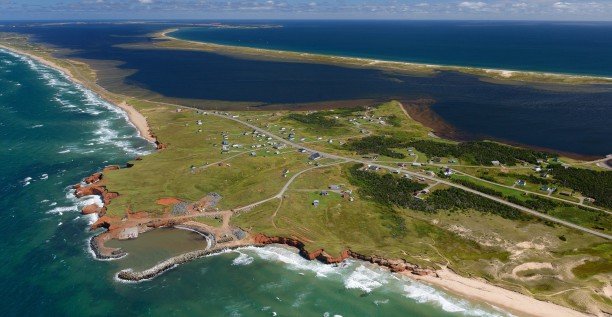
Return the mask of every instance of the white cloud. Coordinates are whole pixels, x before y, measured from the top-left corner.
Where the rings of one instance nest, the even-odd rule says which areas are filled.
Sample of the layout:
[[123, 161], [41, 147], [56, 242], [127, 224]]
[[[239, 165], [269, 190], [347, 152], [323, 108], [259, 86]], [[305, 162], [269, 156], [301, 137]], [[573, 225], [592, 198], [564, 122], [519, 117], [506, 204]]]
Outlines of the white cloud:
[[153, 3], [153, 0], [137, 0], [140, 2], [138, 3], [145, 4], [149, 4]]
[[476, 2], [468, 1], [464, 1], [459, 4], [459, 7], [462, 8], [479, 11], [483, 9], [487, 6], [487, 4], [483, 2]]
[[557, 9], [565, 9], [570, 8], [571, 4], [567, 2], [557, 2], [553, 4], [553, 7]]

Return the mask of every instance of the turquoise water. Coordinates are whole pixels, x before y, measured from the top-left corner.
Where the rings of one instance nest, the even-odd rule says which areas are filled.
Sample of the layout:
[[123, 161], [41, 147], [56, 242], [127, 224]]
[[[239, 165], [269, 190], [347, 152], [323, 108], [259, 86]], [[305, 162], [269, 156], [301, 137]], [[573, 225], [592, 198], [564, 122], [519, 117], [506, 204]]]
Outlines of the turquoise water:
[[84, 177], [108, 164], [124, 164], [133, 157], [151, 152], [153, 146], [137, 136], [136, 130], [128, 124], [124, 114], [86, 90], [71, 83], [59, 73], [15, 55], [0, 50], [0, 201], [0, 303], [4, 316], [101, 316], [105, 315], [188, 316], [475, 316], [504, 315], [492, 308], [450, 296], [438, 290], [388, 273], [379, 268], [352, 261], [341, 267], [328, 266], [302, 259], [294, 251], [279, 247], [247, 248], [201, 259], [176, 268], [151, 281], [135, 284], [120, 283], [113, 277], [119, 269], [157, 261], [160, 257], [177, 252], [168, 246], [184, 239], [181, 248], [187, 250], [198, 247], [199, 241], [192, 234], [173, 230], [146, 233], [136, 241], [118, 242], [130, 252], [126, 258], [116, 261], [98, 261], [93, 258], [88, 248], [88, 240], [92, 234], [87, 229], [93, 218], [81, 216], [78, 212], [80, 206], [97, 201], [92, 198], [77, 200], [70, 194], [69, 187]]

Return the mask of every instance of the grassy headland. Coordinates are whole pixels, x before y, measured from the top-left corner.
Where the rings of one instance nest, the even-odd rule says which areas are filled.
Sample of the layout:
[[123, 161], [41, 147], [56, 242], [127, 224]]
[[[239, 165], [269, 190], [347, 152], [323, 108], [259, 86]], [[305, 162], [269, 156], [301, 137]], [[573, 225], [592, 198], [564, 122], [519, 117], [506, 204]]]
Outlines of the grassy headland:
[[[364, 254], [401, 259], [427, 267], [448, 267], [462, 275], [481, 278], [493, 284], [537, 298], [592, 313], [612, 310], [609, 296], [610, 274], [608, 263], [612, 260], [612, 250], [608, 240], [559, 225], [551, 225], [520, 213], [504, 204], [463, 191], [443, 182], [444, 178], [435, 175], [446, 170], [445, 166], [471, 174], [479, 186], [487, 186], [520, 200], [535, 208], [550, 211], [554, 197], [581, 208], [555, 214], [566, 219], [596, 207], [583, 204], [582, 194], [594, 192], [590, 188], [567, 180], [570, 176], [552, 173], [552, 179], [574, 190], [569, 197], [553, 196], [521, 199], [520, 192], [526, 191], [536, 193], [538, 189], [525, 186], [520, 189], [508, 188], [521, 178], [540, 177], [545, 181], [549, 179], [533, 173], [535, 165], [548, 168], [549, 161], [537, 163], [539, 156], [494, 143], [480, 145], [498, 151], [496, 157], [509, 157], [508, 164], [525, 163], [514, 167], [481, 165], [491, 158], [477, 159], [483, 151], [455, 150], [460, 144], [449, 142], [452, 152], [429, 153], [427, 148], [408, 149], [409, 142], [441, 142], [429, 136], [429, 130], [406, 116], [399, 103], [395, 102], [350, 111], [292, 112], [233, 112], [227, 115], [215, 115], [192, 109], [106, 93], [95, 86], [95, 75], [86, 66], [55, 59], [48, 53], [22, 43], [21, 49], [65, 66], [69, 73], [106, 98], [130, 104], [144, 116], [158, 140], [164, 144], [164, 149], [132, 162], [133, 167], [105, 172], [103, 181], [108, 191], [120, 193], [107, 207], [107, 215], [118, 222], [138, 214], [171, 219], [170, 209], [158, 201], [169, 197], [192, 203], [214, 193], [222, 196], [216, 207], [230, 216], [229, 224], [253, 233], [297, 238], [310, 250], [323, 249], [334, 256], [347, 249]], [[313, 149], [344, 157], [309, 160], [310, 153], [303, 153], [274, 139], [272, 134]], [[199, 215], [191, 220], [218, 227], [220, 221]], [[368, 160], [372, 168], [360, 170], [349, 159]], [[233, 117], [269, 132], [261, 133], [232, 119]], [[397, 169], [381, 168], [377, 165], [394, 165]], [[495, 184], [486, 181], [482, 176], [492, 177]], [[492, 174], [482, 175], [483, 168]], [[384, 141], [375, 146], [373, 140]]]

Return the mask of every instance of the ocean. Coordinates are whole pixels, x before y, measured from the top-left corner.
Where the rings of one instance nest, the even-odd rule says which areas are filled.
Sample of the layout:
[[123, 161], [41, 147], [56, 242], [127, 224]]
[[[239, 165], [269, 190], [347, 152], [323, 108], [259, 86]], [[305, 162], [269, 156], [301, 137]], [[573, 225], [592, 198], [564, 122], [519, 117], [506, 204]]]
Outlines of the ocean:
[[[145, 45], [155, 40], [149, 35], [171, 27], [182, 27], [176, 23], [127, 23], [52, 24], [17, 23], [0, 27], [0, 31], [15, 32], [29, 35], [32, 41], [56, 47], [58, 56], [87, 61], [98, 73], [99, 83], [109, 91], [198, 107], [232, 109], [288, 109], [343, 105], [370, 105], [393, 99], [409, 104], [416, 99], [432, 100], [429, 110], [433, 122], [443, 122], [445, 128], [434, 127], [440, 136], [460, 140], [488, 139], [572, 154], [583, 159], [600, 158], [612, 152], [612, 145], [609, 139], [612, 129], [608, 118], [612, 117], [612, 85], [579, 86], [516, 84], [483, 80], [472, 75], [443, 71], [431, 77], [311, 63], [251, 59], [208, 52], [152, 49]], [[185, 28], [174, 35], [194, 39], [307, 51], [320, 50], [333, 54], [394, 59], [400, 58], [384, 56], [390, 52], [407, 60], [447, 64], [470, 65], [475, 61], [482, 61], [482, 66], [497, 68], [523, 68], [533, 70], [605, 75], [612, 72], [612, 61], [610, 24], [603, 23], [459, 22], [406, 22], [360, 21], [342, 22], [316, 21], [278, 22], [269, 23], [284, 24], [282, 28], [233, 29]], [[413, 43], [421, 43], [429, 48], [422, 53], [433, 60], [413, 59]], [[464, 57], [459, 61], [446, 60], [458, 56]], [[255, 22], [227, 22], [233, 24], [251, 24]]]
[[[612, 77], [612, 22], [480, 21], [269, 21], [269, 25], [281, 27], [263, 28], [183, 28], [170, 34], [182, 39], [232, 45], [323, 54], [442, 65], [465, 66], [500, 69], [560, 73]], [[260, 25], [265, 22], [257, 21], [249, 24]]]
[[163, 229], [147, 233], [132, 241], [112, 242], [128, 251], [128, 256], [118, 261], [97, 261], [88, 249], [88, 240], [93, 234], [87, 227], [96, 219], [78, 214], [80, 207], [99, 200], [92, 197], [77, 199], [70, 193], [70, 187], [85, 177], [109, 164], [124, 164], [131, 159], [152, 152], [153, 146], [138, 136], [135, 128], [129, 124], [124, 113], [85, 89], [72, 83], [60, 73], [25, 58], [0, 50], [0, 234], [0, 302], [3, 316], [133, 316], [435, 316], [503, 316], [508, 314], [489, 306], [452, 296], [438, 289], [397, 276], [377, 267], [352, 260], [341, 266], [330, 266], [303, 259], [293, 250], [281, 247], [245, 248], [197, 260], [175, 268], [150, 281], [133, 284], [118, 282], [114, 276], [121, 269], [146, 267], [168, 256], [205, 246], [202, 238], [191, 232], [169, 229]]

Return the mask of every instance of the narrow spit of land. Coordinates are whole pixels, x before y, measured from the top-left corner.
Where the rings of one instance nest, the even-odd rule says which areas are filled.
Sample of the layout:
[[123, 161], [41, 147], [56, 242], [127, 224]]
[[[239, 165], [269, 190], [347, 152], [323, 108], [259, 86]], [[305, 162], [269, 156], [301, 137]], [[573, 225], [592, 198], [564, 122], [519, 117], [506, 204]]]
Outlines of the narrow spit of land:
[[365, 68], [374, 68], [392, 71], [426, 74], [431, 74], [437, 71], [453, 71], [480, 76], [497, 80], [537, 83], [586, 84], [612, 83], [612, 78], [599, 76], [577, 75], [529, 71], [523, 71], [461, 66], [428, 64], [420, 63], [393, 61], [365, 58], [329, 55], [248, 47], [180, 39], [171, 35], [178, 28], [172, 28], [153, 34], [153, 37], [163, 41], [157, 44], [161, 47], [167, 47], [196, 50], [212, 50], [232, 54], [271, 58], [276, 59], [284, 59], [353, 66]]

